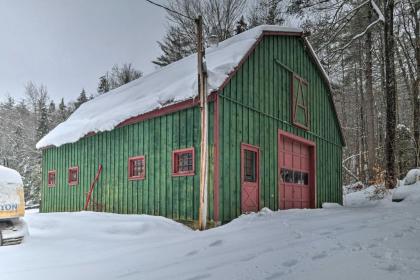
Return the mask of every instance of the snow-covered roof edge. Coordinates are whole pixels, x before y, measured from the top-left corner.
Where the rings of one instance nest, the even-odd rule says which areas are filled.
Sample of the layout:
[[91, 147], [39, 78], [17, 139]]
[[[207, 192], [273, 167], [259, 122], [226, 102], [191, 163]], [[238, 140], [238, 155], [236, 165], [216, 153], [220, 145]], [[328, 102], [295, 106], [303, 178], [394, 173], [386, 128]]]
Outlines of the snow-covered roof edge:
[[[75, 111], [69, 119], [58, 126], [40, 140], [37, 144], [36, 148], [44, 148], [76, 142], [89, 134], [111, 130], [130, 118], [136, 117], [155, 110], [193, 98], [196, 94], [196, 53], [180, 60], [96, 98], [82, 105], [79, 109]], [[206, 49], [209, 74], [209, 92], [219, 91], [231, 78], [244, 60], [248, 57], [251, 51], [257, 44], [264, 34], [272, 35], [276, 33], [303, 34], [303, 29], [266, 25], [257, 27], [230, 38], [220, 43], [218, 47]], [[104, 104], [114, 111], [118, 111], [118, 103], [124, 103], [123, 95], [137, 100], [132, 100], [131, 103], [138, 101], [138, 106], [128, 114], [122, 114], [106, 122], [106, 117], [102, 116], [107, 126], [99, 125], [90, 119], [98, 119], [96, 115], [90, 117], [88, 112], [91, 108], [96, 109], [104, 100], [111, 101]], [[332, 91], [328, 76], [307, 39], [304, 37], [304, 42], [309, 48], [312, 57], [321, 71], [332, 94]], [[171, 74], [178, 76], [183, 74], [190, 79], [174, 79], [161, 86], [155, 81], [162, 83], [161, 79]], [[345, 144], [336, 110], [330, 93], [332, 105], [339, 127], [342, 143]], [[187, 94], [174, 96], [173, 92], [182, 88]], [[86, 127], [85, 123], [90, 122], [94, 124]], [[76, 135], [69, 135], [72, 131]], [[84, 129], [79, 129], [79, 124]], [[99, 114], [104, 113], [99, 110]]]

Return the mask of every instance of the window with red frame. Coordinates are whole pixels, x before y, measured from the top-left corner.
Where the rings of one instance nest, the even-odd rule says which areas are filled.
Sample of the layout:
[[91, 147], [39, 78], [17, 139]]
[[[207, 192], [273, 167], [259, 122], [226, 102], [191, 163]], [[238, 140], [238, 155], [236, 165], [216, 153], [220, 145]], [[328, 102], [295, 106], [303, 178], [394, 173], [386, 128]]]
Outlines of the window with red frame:
[[194, 148], [189, 148], [187, 149], [177, 150], [173, 152], [173, 176], [187, 176], [194, 175]]
[[71, 167], [69, 168], [68, 177], [68, 181], [69, 185], [76, 185], [78, 184], [79, 174], [79, 168], [77, 167]]
[[292, 118], [293, 124], [301, 128], [308, 130], [310, 121], [309, 119], [308, 100], [308, 82], [302, 78], [296, 75], [292, 75]]
[[51, 187], [55, 186], [56, 182], [56, 171], [54, 170], [48, 172], [48, 186]]
[[144, 179], [145, 177], [145, 171], [146, 165], [144, 156], [136, 156], [138, 157], [133, 157], [129, 158], [128, 166], [129, 170], [129, 176], [128, 176], [130, 180], [137, 180]]

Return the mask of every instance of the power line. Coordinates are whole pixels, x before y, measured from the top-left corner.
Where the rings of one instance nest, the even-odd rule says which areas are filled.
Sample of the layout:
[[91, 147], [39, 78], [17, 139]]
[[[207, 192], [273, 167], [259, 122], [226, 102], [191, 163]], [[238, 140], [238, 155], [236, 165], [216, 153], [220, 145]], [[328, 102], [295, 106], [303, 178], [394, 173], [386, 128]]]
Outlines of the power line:
[[181, 13], [171, 9], [163, 5], [150, 0], [144, 0], [154, 5], [162, 8], [168, 11], [169, 12], [174, 13], [181, 16], [191, 20], [195, 21], [195, 19], [185, 15]]

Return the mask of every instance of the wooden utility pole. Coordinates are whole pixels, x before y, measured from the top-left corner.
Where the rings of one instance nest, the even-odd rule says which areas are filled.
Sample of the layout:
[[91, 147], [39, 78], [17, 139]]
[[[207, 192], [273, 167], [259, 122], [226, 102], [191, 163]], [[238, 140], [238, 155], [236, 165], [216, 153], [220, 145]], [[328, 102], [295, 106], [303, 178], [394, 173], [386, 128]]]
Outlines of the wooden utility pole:
[[200, 193], [199, 216], [199, 229], [203, 231], [206, 227], [207, 219], [207, 198], [208, 152], [208, 114], [207, 91], [207, 72], [205, 62], [205, 52], [203, 36], [203, 25], [202, 16], [198, 16], [196, 20], [197, 38], [197, 46], [198, 80], [198, 87], [200, 102], [201, 124], [200, 159]]

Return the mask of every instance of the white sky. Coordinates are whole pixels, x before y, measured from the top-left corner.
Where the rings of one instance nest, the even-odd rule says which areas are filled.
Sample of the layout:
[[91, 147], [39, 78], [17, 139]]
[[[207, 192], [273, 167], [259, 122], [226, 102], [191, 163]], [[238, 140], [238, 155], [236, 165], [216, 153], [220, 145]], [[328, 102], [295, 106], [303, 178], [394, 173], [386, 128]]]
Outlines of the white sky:
[[[150, 62], [161, 53], [156, 42], [164, 36], [166, 23], [165, 16], [165, 11], [149, 4], [143, 0], [0, 0], [0, 100], [8, 94], [18, 99], [23, 97], [25, 84], [31, 80], [38, 84], [43, 84], [47, 86], [50, 96], [57, 101], [63, 96], [67, 102], [78, 96], [82, 88], [86, 88], [87, 94], [96, 93], [98, 78], [114, 65], [131, 62], [135, 68], [147, 73], [152, 72], [156, 67]], [[159, 0], [158, 3], [166, 3], [166, 0]]]

